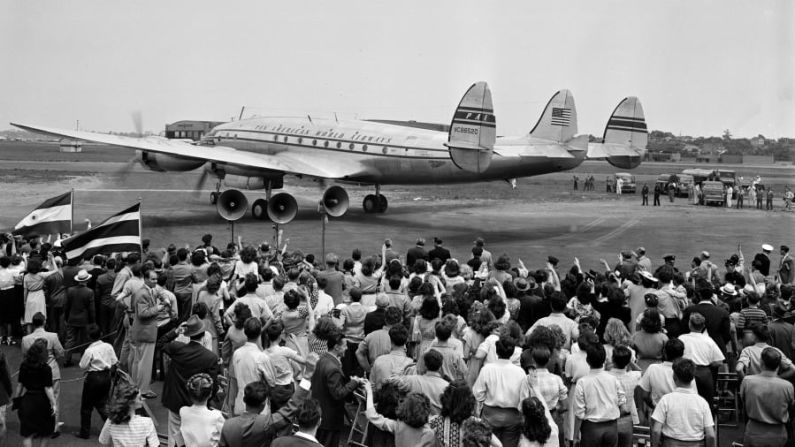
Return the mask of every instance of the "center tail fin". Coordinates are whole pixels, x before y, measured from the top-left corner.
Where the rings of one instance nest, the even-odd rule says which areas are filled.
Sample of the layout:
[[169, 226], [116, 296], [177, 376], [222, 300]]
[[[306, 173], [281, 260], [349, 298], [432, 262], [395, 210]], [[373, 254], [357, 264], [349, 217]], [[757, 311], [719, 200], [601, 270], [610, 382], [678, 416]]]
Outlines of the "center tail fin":
[[477, 82], [470, 87], [464, 95], [456, 109], [450, 128], [446, 145], [449, 149], [451, 160], [461, 169], [469, 172], [482, 173], [489, 167], [496, 138], [496, 121], [493, 108], [491, 92], [486, 82]]
[[559, 91], [554, 94], [547, 104], [540, 118], [529, 134], [533, 137], [549, 140], [557, 142], [566, 142], [575, 136], [577, 132], [577, 114], [573, 96], [570, 91], [565, 89]]

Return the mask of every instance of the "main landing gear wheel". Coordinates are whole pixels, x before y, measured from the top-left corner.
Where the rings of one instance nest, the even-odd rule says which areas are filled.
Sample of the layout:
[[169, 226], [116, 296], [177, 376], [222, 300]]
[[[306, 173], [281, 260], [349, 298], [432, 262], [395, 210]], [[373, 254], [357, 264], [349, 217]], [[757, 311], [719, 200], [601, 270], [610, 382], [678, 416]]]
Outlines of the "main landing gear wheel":
[[377, 212], [380, 213], [384, 213], [388, 208], [388, 202], [387, 198], [383, 195], [379, 193], [377, 197], [378, 201], [378, 205]]
[[363, 203], [363, 209], [365, 213], [376, 213], [378, 209], [378, 201], [376, 195], [369, 194], [364, 197]]
[[262, 220], [266, 219], [268, 216], [267, 211], [268, 201], [263, 199], [258, 199], [254, 201], [251, 209], [252, 215], [255, 219]]
[[220, 193], [215, 192], [211, 192], [210, 195], [210, 204], [212, 205], [216, 205], [218, 200], [219, 194]]

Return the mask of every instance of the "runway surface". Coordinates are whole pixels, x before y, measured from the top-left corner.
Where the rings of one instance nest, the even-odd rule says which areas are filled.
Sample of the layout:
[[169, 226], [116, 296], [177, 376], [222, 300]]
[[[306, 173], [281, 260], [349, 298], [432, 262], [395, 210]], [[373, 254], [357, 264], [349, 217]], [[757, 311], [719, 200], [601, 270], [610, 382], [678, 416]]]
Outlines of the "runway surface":
[[[353, 248], [360, 248], [365, 255], [378, 254], [383, 238], [390, 237], [397, 251], [404, 253], [418, 237], [425, 237], [430, 248], [433, 236], [439, 236], [457, 259], [468, 260], [473, 240], [480, 235], [486, 240], [486, 247], [496, 256], [506, 252], [514, 262], [521, 258], [530, 269], [542, 268], [549, 254], [561, 259], [561, 268], [567, 271], [576, 255], [585, 269], [600, 269], [599, 260], [604, 258], [613, 266], [620, 250], [644, 246], [656, 266], [665, 252], [677, 254], [677, 265], [684, 268], [701, 250], [709, 250], [715, 263], [721, 263], [741, 245], [747, 259], [757, 252], [762, 243], [793, 245], [794, 213], [783, 211], [780, 196], [772, 213], [748, 208], [741, 210], [695, 206], [678, 197], [673, 204], [664, 196], [660, 207], [640, 207], [640, 194], [618, 196], [604, 192], [604, 177], [615, 169], [603, 163], [586, 163], [575, 172], [579, 177], [592, 173], [597, 177], [597, 191], [572, 191], [572, 171], [518, 180], [516, 190], [503, 182], [448, 186], [384, 187], [381, 192], [389, 198], [389, 211], [380, 215], [365, 214], [360, 208], [363, 196], [373, 192], [371, 187], [348, 186], [352, 209], [342, 218], [331, 218], [326, 227], [326, 250], [347, 258]], [[4, 193], [0, 228], [9, 228], [41, 201], [74, 187], [75, 191], [75, 230], [84, 230], [86, 217], [96, 223], [140, 199], [142, 203], [144, 237], [150, 238], [152, 248], [164, 247], [169, 243], [197, 245], [203, 233], [213, 233], [217, 247], [230, 240], [230, 227], [208, 202], [212, 181], [202, 186], [204, 192], [194, 193], [199, 173], [152, 173], [137, 167], [127, 176], [118, 172], [126, 163], [5, 160], [0, 165], [0, 186]], [[285, 189], [295, 195], [301, 209], [295, 221], [283, 226], [285, 238], [290, 238], [290, 247], [319, 255], [321, 251], [321, 219], [316, 207], [322, 188], [313, 182], [287, 177]], [[66, 432], [75, 431], [79, 423], [80, 372], [74, 367], [64, 371], [64, 379], [77, 379], [63, 387], [62, 408]], [[269, 221], [256, 221], [248, 214], [235, 225], [235, 234], [250, 242], [270, 241], [274, 231]], [[637, 172], [639, 182], [652, 182], [658, 173], [681, 171], [668, 165], [645, 164]], [[792, 168], [774, 168], [764, 172], [779, 185], [794, 179]], [[16, 414], [9, 412], [9, 446], [19, 442]], [[95, 445], [97, 438], [87, 441], [63, 435], [57, 445]], [[19, 363], [18, 348], [3, 346], [13, 371]], [[160, 431], [165, 431], [165, 413], [158, 401], [151, 403], [161, 424]], [[250, 203], [264, 193], [246, 192]], [[99, 420], [95, 415], [93, 437], [98, 434]]]

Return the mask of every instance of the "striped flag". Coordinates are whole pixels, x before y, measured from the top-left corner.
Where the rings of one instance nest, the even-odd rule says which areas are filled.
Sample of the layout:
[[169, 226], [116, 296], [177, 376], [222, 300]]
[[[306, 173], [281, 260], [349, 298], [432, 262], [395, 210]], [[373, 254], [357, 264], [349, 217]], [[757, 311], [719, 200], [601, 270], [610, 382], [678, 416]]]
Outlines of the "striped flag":
[[108, 254], [122, 252], [141, 251], [141, 226], [140, 203], [139, 203], [112, 216], [101, 223], [82, 233], [61, 241], [62, 249], [70, 265], [78, 264], [82, 259], [88, 259], [97, 254]]
[[567, 108], [563, 108], [553, 107], [551, 117], [551, 125], [556, 126], [560, 126], [564, 127], [570, 125], [571, 117], [571, 109]]
[[72, 230], [73, 204], [73, 193], [71, 191], [61, 195], [47, 200], [40, 205], [26, 216], [14, 227], [13, 234], [25, 237], [35, 234], [39, 234], [70, 233]]

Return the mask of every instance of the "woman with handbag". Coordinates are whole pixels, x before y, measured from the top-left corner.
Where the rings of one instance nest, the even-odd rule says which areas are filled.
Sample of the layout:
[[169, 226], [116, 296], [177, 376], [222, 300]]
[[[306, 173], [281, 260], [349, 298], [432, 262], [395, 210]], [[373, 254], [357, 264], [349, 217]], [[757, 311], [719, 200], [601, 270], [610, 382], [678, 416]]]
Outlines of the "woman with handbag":
[[23, 447], [32, 447], [34, 437], [39, 438], [41, 447], [46, 447], [50, 437], [55, 431], [57, 404], [53, 390], [52, 370], [48, 364], [47, 343], [45, 339], [37, 339], [29, 349], [20, 367], [19, 378], [14, 406], [18, 411], [20, 423], [20, 433], [23, 438]]

